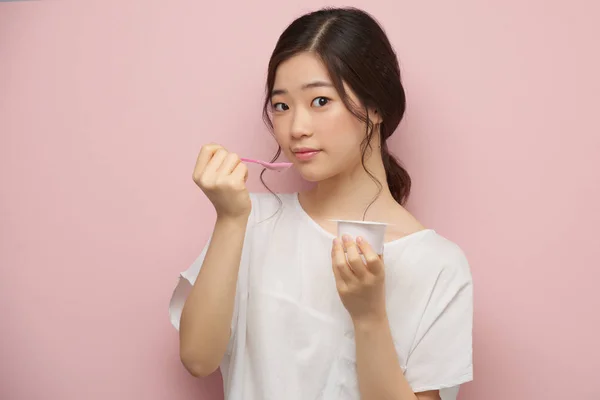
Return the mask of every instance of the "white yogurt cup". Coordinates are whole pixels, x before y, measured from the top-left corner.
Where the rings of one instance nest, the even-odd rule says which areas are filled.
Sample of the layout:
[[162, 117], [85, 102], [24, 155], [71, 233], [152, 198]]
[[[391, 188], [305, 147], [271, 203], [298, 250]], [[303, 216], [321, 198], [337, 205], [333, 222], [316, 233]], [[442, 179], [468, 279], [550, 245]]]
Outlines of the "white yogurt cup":
[[380, 222], [343, 220], [332, 220], [333, 222], [337, 222], [337, 233], [340, 238], [344, 235], [350, 235], [354, 240], [359, 236], [366, 240], [377, 254], [382, 255], [384, 250], [385, 235], [386, 229], [389, 224]]

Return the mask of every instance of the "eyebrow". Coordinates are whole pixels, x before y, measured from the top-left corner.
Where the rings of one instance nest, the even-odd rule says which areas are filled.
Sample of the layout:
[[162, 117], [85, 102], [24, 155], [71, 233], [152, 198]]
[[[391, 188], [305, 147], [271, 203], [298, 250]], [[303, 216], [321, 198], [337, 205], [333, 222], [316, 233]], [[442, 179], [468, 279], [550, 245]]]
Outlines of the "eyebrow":
[[[302, 85], [301, 88], [302, 90], [311, 89], [309, 88], [328, 87], [333, 87], [333, 86], [330, 82], [322, 81], [315, 81]], [[283, 89], [273, 89], [271, 93], [271, 97], [278, 95], [285, 94], [287, 93], [287, 90]]]

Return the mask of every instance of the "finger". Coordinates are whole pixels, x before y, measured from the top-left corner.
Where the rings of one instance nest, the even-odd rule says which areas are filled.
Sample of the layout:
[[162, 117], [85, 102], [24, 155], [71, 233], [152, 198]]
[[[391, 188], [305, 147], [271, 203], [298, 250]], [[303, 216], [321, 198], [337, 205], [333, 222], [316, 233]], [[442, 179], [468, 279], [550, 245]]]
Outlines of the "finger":
[[194, 170], [199, 173], [203, 171], [207, 165], [210, 160], [216, 152], [218, 150], [222, 148], [222, 146], [215, 144], [210, 144], [202, 146], [197, 159], [195, 168]]
[[363, 279], [367, 273], [366, 267], [359, 252], [359, 248], [354, 241], [349, 235], [343, 235], [343, 242], [346, 252], [348, 262], [352, 270], [358, 279]]
[[239, 156], [237, 154], [233, 153], [229, 153], [223, 161], [219, 168], [217, 170], [217, 174], [220, 175], [229, 175], [237, 166], [240, 162]]
[[332, 252], [331, 257], [332, 255], [332, 265], [333, 273], [337, 284], [339, 288], [341, 285], [346, 285], [341, 275], [340, 269], [337, 265], [342, 265], [346, 262], [344, 253], [343, 248], [339, 239], [335, 238], [333, 241]]
[[373, 275], [378, 276], [382, 274], [384, 270], [383, 257], [377, 254], [366, 240], [362, 237], [358, 237], [356, 242], [359, 248], [360, 248], [365, 259], [367, 270], [373, 274]]
[[336, 269], [339, 275], [344, 283], [349, 284], [356, 282], [357, 278], [354, 275], [349, 266], [346, 259], [346, 255], [344, 252], [344, 248], [337, 237], [334, 241], [334, 247], [332, 253], [332, 261], [334, 269]]
[[248, 178], [248, 169], [246, 165], [240, 161], [234, 169], [231, 174], [231, 177], [236, 181], [240, 181], [246, 182]]
[[209, 161], [204, 170], [204, 174], [211, 176], [216, 174], [217, 171], [225, 159], [228, 153], [225, 149], [222, 148], [217, 150]]

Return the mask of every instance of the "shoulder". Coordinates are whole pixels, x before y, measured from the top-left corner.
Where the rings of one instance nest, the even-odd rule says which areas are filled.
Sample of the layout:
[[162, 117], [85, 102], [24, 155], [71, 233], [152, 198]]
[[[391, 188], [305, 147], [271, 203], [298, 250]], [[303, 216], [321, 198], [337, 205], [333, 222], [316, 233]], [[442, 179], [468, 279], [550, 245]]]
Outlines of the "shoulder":
[[448, 280], [464, 283], [468, 283], [472, 281], [471, 269], [469, 262], [465, 253], [459, 245], [443, 236], [432, 230], [428, 230], [417, 240], [409, 246], [407, 248], [403, 257], [403, 262], [405, 262], [417, 273], [431, 275]]

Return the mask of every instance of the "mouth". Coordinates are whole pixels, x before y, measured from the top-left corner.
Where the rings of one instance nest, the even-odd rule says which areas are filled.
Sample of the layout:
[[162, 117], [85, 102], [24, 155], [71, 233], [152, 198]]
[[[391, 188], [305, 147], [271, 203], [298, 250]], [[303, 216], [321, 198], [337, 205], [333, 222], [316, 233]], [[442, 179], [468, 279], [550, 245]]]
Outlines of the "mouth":
[[305, 161], [309, 160], [316, 156], [321, 150], [314, 149], [308, 148], [298, 148], [300, 149], [295, 149], [294, 148], [293, 153], [298, 160]]

